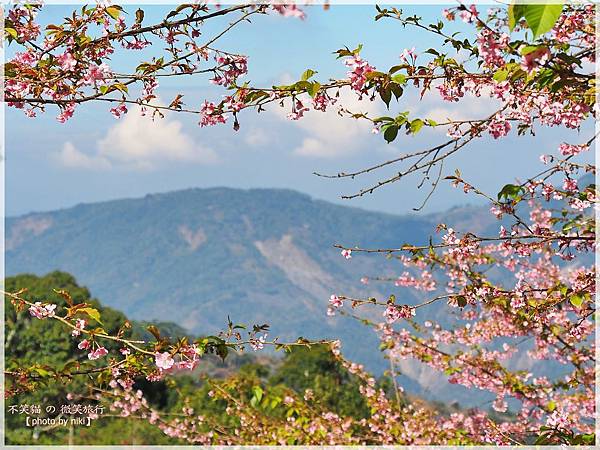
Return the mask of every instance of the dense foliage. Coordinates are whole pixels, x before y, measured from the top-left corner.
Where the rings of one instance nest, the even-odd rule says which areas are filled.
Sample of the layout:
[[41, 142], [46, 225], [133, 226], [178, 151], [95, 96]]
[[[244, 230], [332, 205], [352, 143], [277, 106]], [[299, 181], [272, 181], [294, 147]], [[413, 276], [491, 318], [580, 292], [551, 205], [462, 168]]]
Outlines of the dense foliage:
[[[65, 334], [60, 323], [53, 321], [41, 321], [31, 317], [16, 317], [14, 308], [7, 302], [7, 334], [5, 343], [7, 370], [12, 371], [24, 366], [35, 367], [36, 383], [22, 386], [16, 378], [7, 387], [7, 444], [25, 444], [132, 445], [183, 444], [185, 440], [170, 438], [146, 422], [130, 419], [112, 411], [105, 399], [96, 399], [95, 394], [75, 372], [101, 366], [90, 361], [77, 347], [77, 340]], [[181, 417], [188, 407], [212, 420], [225, 424], [231, 420], [226, 412], [226, 403], [215, 400], [211, 395], [211, 380], [246, 386], [248, 401], [252, 399], [258, 388], [283, 398], [287, 395], [301, 395], [311, 391], [325, 406], [338, 413], [358, 417], [366, 416], [367, 410], [355, 380], [332, 356], [327, 347], [316, 347], [312, 349], [299, 348], [286, 354], [283, 359], [273, 355], [245, 354], [233, 354], [225, 360], [206, 356], [201, 366], [191, 374], [181, 374], [169, 380], [152, 383], [142, 378], [136, 379], [134, 388], [142, 390], [149, 405], [167, 417]], [[54, 272], [45, 276], [23, 275], [6, 278], [5, 283], [7, 290], [16, 291], [26, 285], [31, 298], [45, 298], [63, 306], [65, 300], [57, 294], [45, 296], [55, 288], [68, 290], [76, 301], [87, 302], [101, 313], [106, 330], [115, 331], [126, 319], [121, 313], [102, 306], [97, 300], [91, 299], [88, 290], [79, 286], [71, 275], [63, 272]], [[43, 409], [47, 406], [73, 405], [77, 404], [95, 404], [107, 406], [89, 427], [73, 425], [39, 426], [26, 426], [26, 417], [53, 417]], [[133, 339], [152, 337], [143, 323], [132, 321], [129, 336]], [[161, 334], [174, 337], [186, 336], [185, 330], [172, 323], [159, 324]], [[21, 405], [39, 405], [42, 409], [40, 414], [20, 411]], [[55, 373], [53, 368], [72, 367], [70, 372]], [[118, 346], [107, 344], [109, 351], [118, 351]], [[12, 405], [20, 406], [18, 412], [10, 413]], [[88, 374], [88, 380], [94, 380], [98, 373]]]

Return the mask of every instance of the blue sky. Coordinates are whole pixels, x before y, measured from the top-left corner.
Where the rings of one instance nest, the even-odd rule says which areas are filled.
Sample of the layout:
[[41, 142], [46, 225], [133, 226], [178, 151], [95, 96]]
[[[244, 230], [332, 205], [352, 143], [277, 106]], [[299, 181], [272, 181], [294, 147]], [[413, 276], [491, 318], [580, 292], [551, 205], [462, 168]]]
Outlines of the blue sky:
[[[235, 134], [229, 125], [200, 129], [194, 116], [171, 115], [161, 122], [146, 123], [132, 111], [124, 119], [114, 120], [106, 104], [88, 105], [78, 108], [74, 118], [62, 125], [55, 120], [56, 110], [51, 109], [32, 120], [10, 107], [6, 112], [6, 213], [10, 216], [29, 212], [67, 207], [78, 203], [136, 196], [191, 187], [274, 187], [295, 189], [321, 199], [392, 213], [407, 213], [427, 195], [426, 188], [416, 190], [417, 178], [409, 178], [358, 200], [339, 200], [342, 194], [352, 193], [376, 181], [378, 177], [350, 180], [328, 180], [312, 176], [313, 171], [332, 173], [356, 169], [394, 157], [403, 152], [425, 148], [446, 139], [443, 133], [430, 131], [416, 137], [403, 136], [387, 146], [381, 136], [371, 135], [367, 125], [331, 114], [309, 113], [306, 120], [291, 123], [277, 107], [260, 114], [249, 111], [241, 115], [241, 130]], [[397, 63], [402, 49], [414, 47], [420, 52], [438, 44], [429, 35], [400, 27], [394, 20], [374, 22], [374, 6], [335, 6], [326, 12], [319, 8], [309, 8], [306, 21], [277, 17], [260, 17], [236, 30], [221, 41], [220, 48], [249, 55], [249, 73], [246, 78], [255, 84], [266, 85], [297, 79], [306, 68], [318, 70], [320, 80], [343, 76], [346, 68], [331, 53], [341, 47], [364, 44], [363, 56], [373, 65], [386, 68]], [[538, 172], [540, 153], [552, 153], [561, 141], [579, 142], [588, 139], [591, 125], [580, 136], [560, 130], [540, 130], [536, 138], [511, 136], [499, 142], [485, 137], [446, 163], [445, 173], [460, 168], [465, 178], [487, 191], [495, 193], [506, 183]], [[210, 85], [204, 76], [163, 82], [159, 90], [162, 101], [168, 101], [179, 92], [184, 92], [186, 103], [197, 108], [205, 98], [218, 99], [222, 92]], [[414, 108], [421, 114], [443, 114], [450, 108], [432, 95], [420, 104], [413, 94], [391, 105], [392, 114]], [[476, 200], [452, 188], [446, 183], [434, 194], [425, 211], [439, 211]], [[453, 112], [469, 119], [481, 117], [494, 105], [482, 101], [468, 100]], [[119, 72], [136, 65], [149, 53], [116, 54], [111, 66]], [[45, 23], [64, 17], [73, 6], [46, 6], [41, 17]], [[404, 11], [433, 19], [438, 17], [441, 6], [403, 6]], [[148, 8], [145, 21], [150, 23], [164, 16], [169, 9], [165, 6]], [[206, 37], [219, 28], [221, 23], [207, 26]], [[371, 111], [375, 106], [353, 105]], [[385, 176], [394, 172], [389, 170], [378, 175]]]

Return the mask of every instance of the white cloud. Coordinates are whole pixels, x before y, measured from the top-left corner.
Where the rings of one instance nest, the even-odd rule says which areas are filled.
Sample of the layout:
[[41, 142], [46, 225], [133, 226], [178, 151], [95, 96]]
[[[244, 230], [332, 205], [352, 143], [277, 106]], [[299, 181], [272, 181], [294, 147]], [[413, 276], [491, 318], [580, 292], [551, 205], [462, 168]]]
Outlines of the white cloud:
[[66, 166], [92, 169], [97, 168], [121, 167], [137, 170], [151, 170], [164, 163], [175, 162], [183, 162], [199, 164], [212, 164], [218, 161], [218, 157], [214, 150], [197, 142], [189, 135], [184, 132], [182, 123], [169, 117], [152, 119], [151, 115], [142, 116], [139, 106], [134, 106], [130, 111], [108, 130], [105, 136], [96, 142], [96, 152], [92, 155], [85, 154], [77, 150], [70, 142], [66, 143], [59, 155], [59, 161]]
[[264, 130], [260, 128], [251, 128], [244, 137], [245, 142], [252, 147], [259, 147], [267, 145], [271, 142], [271, 138], [269, 134]]
[[[311, 110], [305, 113], [304, 117], [292, 123], [303, 130], [305, 134], [300, 144], [292, 150], [295, 155], [306, 157], [325, 158], [332, 158], [342, 155], [352, 154], [372, 147], [373, 137], [371, 133], [372, 124], [364, 119], [354, 119], [345, 115], [341, 117], [338, 110], [342, 107], [354, 113], [363, 113], [373, 116], [381, 115], [380, 104], [364, 99], [359, 101], [356, 94], [346, 89], [341, 91], [336, 104], [328, 108], [327, 112], [323, 112]], [[285, 108], [277, 108], [276, 113], [279, 118], [286, 121], [290, 121], [287, 117], [289, 110]], [[378, 139], [377, 146], [381, 143]]]
[[111, 167], [110, 161], [103, 157], [99, 156], [90, 156], [80, 151], [70, 142], [66, 142], [63, 146], [62, 150], [56, 155], [56, 158], [60, 164], [66, 167], [73, 168], [96, 169], [107, 169]]

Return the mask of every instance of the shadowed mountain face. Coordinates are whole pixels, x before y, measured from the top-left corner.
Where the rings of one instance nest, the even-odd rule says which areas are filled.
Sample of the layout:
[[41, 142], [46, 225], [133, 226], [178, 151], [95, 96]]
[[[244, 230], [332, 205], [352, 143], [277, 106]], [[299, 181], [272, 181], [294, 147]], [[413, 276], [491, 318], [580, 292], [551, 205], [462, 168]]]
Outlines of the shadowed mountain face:
[[344, 354], [379, 372], [387, 366], [377, 350], [377, 339], [372, 330], [352, 319], [326, 316], [328, 298], [333, 293], [381, 298], [395, 292], [399, 302], [410, 303], [415, 300], [391, 285], [360, 285], [361, 276], [394, 276], [402, 270], [399, 264], [379, 256], [362, 255], [346, 261], [331, 244], [379, 248], [398, 247], [405, 242], [426, 244], [437, 223], [450, 218], [497, 229], [498, 223], [481, 222], [487, 211], [477, 208], [457, 209], [444, 216], [393, 216], [317, 201], [293, 191], [264, 189], [246, 190], [216, 189], [195, 189], [123, 200], [76, 206], [68, 209], [7, 219], [6, 236], [6, 275], [28, 272], [43, 274], [59, 269], [71, 273], [106, 305], [114, 307], [136, 320], [174, 321], [194, 333], [213, 333], [225, 328], [229, 316], [234, 323], [271, 324], [271, 335], [288, 339], [342, 337]]
[[14, 218], [7, 221], [6, 247], [7, 275], [28, 272], [42, 274], [58, 269], [74, 274], [78, 281], [88, 286], [105, 303], [141, 320], [157, 319], [175, 321], [195, 333], [216, 332], [226, 324], [228, 314], [235, 322], [272, 324], [272, 334], [294, 338], [300, 336], [315, 338], [335, 335], [348, 329], [370, 335], [369, 331], [340, 318], [328, 319], [325, 313], [329, 296], [333, 293], [347, 292], [366, 295], [359, 281], [361, 276], [393, 271], [393, 266], [382, 258], [362, 257], [347, 261], [331, 245], [335, 243], [376, 247], [396, 246], [405, 242], [426, 242], [432, 227], [432, 221], [409, 217], [402, 217], [373, 213], [313, 200], [306, 195], [284, 190], [194, 189], [136, 199], [81, 205], [69, 209]]

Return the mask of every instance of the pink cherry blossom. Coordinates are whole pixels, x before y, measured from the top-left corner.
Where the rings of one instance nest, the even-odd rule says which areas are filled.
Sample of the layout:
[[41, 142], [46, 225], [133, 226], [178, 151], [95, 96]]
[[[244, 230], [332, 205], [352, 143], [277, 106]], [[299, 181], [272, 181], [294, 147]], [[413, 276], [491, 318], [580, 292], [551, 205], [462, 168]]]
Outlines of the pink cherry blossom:
[[392, 304], [388, 305], [383, 314], [385, 316], [387, 324], [391, 324], [402, 318], [407, 319], [413, 317], [415, 314], [415, 309], [407, 305], [398, 306]]
[[494, 32], [486, 28], [484, 28], [479, 35], [477, 41], [480, 54], [488, 67], [497, 67], [503, 65], [504, 63], [503, 51], [507, 48], [510, 39], [508, 35], [504, 33], [499, 36]]
[[264, 344], [266, 340], [267, 336], [267, 334], [265, 334], [257, 338], [253, 338], [249, 340], [251, 348], [255, 351], [261, 350], [264, 348]]
[[64, 107], [61, 112], [57, 117], [57, 119], [60, 123], [64, 123], [73, 116], [75, 109], [75, 103], [70, 103]]
[[74, 336], [79, 336], [86, 325], [86, 321], [83, 319], [76, 319], [75, 328], [72, 330], [71, 335]]
[[475, 21], [476, 20], [478, 16], [478, 12], [475, 5], [470, 5], [469, 7], [465, 7], [459, 14], [462, 20], [467, 23], [471, 23]]
[[68, 71], [74, 70], [77, 64], [76, 60], [71, 53], [67, 52], [63, 53], [65, 54], [60, 55], [57, 59], [60, 65], [63, 70]]
[[358, 55], [353, 55], [353, 56], [346, 58], [344, 62], [345, 65], [350, 68], [348, 75], [350, 79], [352, 89], [360, 93], [364, 92], [365, 84], [367, 81], [366, 75], [374, 71], [376, 69]]
[[113, 115], [114, 117], [119, 118], [128, 112], [128, 110], [125, 104], [123, 103], [122, 103], [117, 106], [113, 108], [110, 109], [110, 111]]
[[293, 104], [292, 111], [293, 112], [289, 113], [287, 117], [292, 120], [298, 120], [303, 117], [304, 113], [310, 109], [304, 105], [300, 100], [296, 100]]
[[522, 58], [521, 66], [526, 72], [530, 73], [536, 70], [541, 66], [546, 64], [550, 56], [550, 52], [547, 47], [543, 47], [527, 53]]
[[332, 307], [337, 308], [341, 308], [343, 305], [343, 301], [339, 297], [334, 294], [333, 293], [330, 297], [329, 302]]
[[565, 143], [563, 143], [559, 146], [559, 150], [562, 155], [567, 156], [576, 155], [582, 152], [590, 150], [588, 145], [573, 145]]
[[325, 112], [330, 101], [328, 97], [326, 95], [318, 94], [313, 99], [313, 108], [316, 110], [320, 111]]
[[35, 302], [35, 305], [30, 306], [29, 311], [32, 316], [41, 319], [45, 319], [49, 317], [55, 317], [55, 310], [57, 305], [53, 304], [43, 304], [40, 302]]
[[291, 3], [292, 4], [274, 4], [270, 6], [275, 10], [284, 17], [293, 17], [298, 18], [302, 20], [306, 17], [305, 13], [295, 4]]
[[205, 101], [201, 108], [201, 117], [200, 124], [202, 127], [226, 122], [226, 118], [222, 113], [218, 112], [215, 104], [211, 102]]
[[99, 65], [91, 63], [82, 80], [83, 85], [87, 85], [104, 84], [105, 78], [111, 74], [110, 69], [107, 64], [103, 63]]
[[155, 362], [157, 367], [162, 370], [167, 370], [174, 366], [175, 361], [174, 360], [169, 352], [158, 352], [156, 353], [155, 354]]
[[508, 120], [502, 116], [498, 115], [492, 120], [488, 126], [488, 132], [496, 139], [506, 136], [510, 132], [511, 126]]
[[408, 63], [410, 60], [410, 62], [414, 62], [416, 60], [417, 54], [415, 51], [415, 47], [410, 48], [412, 49], [404, 49], [400, 56], [401, 60]]
[[90, 360], [96, 360], [108, 354], [108, 352], [104, 347], [100, 346], [95, 350], [91, 352], [87, 355]]
[[577, 185], [577, 181], [569, 178], [566, 178], [563, 183], [563, 188], [564, 190], [573, 192], [577, 191], [578, 186]]

